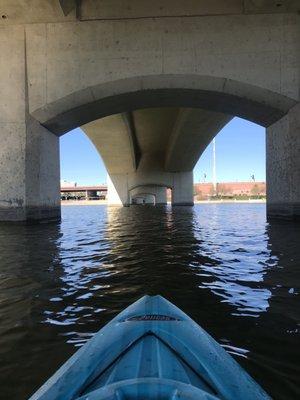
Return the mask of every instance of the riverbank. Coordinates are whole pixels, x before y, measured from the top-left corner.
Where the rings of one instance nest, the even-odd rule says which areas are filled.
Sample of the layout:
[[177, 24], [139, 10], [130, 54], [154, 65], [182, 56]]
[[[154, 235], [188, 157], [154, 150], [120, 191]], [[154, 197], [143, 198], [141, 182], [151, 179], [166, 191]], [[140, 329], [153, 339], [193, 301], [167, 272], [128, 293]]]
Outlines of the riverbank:
[[237, 200], [233, 199], [227, 200], [223, 199], [225, 200], [195, 200], [194, 203], [197, 204], [219, 204], [226, 203], [230, 204], [247, 203], [266, 203], [266, 199], [253, 199]]
[[80, 206], [99, 205], [107, 205], [107, 200], [62, 200], [61, 203], [61, 205], [65, 206], [75, 206], [73, 205]]
[[[260, 199], [238, 200], [234, 200], [230, 199], [232, 200], [195, 200], [194, 204], [225, 204], [254, 203], [264, 203], [267, 201], [264, 199]], [[67, 206], [75, 206], [73, 205], [80, 206], [103, 205], [107, 205], [107, 200], [62, 200], [60, 205]]]

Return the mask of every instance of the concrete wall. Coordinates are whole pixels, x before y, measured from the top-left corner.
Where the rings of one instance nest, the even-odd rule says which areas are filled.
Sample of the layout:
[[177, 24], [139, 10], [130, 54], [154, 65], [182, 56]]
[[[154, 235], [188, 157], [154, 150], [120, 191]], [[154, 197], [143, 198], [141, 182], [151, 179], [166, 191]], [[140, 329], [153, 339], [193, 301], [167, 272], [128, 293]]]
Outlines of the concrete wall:
[[299, 15], [295, 14], [242, 15], [146, 19], [110, 20], [26, 25], [30, 111], [33, 116], [54, 132], [60, 133], [106, 115], [151, 106], [171, 106], [200, 107], [246, 118], [266, 126], [275, 122], [299, 100], [299, 61], [297, 57], [299, 49]]
[[300, 105], [297, 105], [282, 119], [268, 128], [267, 131], [267, 209], [269, 217], [290, 218], [300, 220]]
[[60, 0], [56, 1], [42, 0], [2, 0], [1, 5], [1, 10], [2, 18], [0, 22], [4, 24], [55, 22], [98, 20], [112, 20], [163, 17], [199, 16], [234, 15], [269, 14], [274, 13], [279, 14], [299, 11], [299, 0], [280, 1], [266, 0], [225, 0], [214, 0], [209, 2], [206, 0], [191, 0], [183, 2], [180, 0], [153, 0], [150, 4], [148, 0], [86, 0], [82, 1], [74, 0]]
[[[26, 196], [25, 187], [23, 183], [25, 178], [25, 161], [26, 135], [25, 110], [25, 75], [24, 52], [24, 31], [22, 27], [14, 26], [5, 28], [0, 30], [0, 44], [1, 60], [0, 67], [1, 85], [0, 108], [0, 136], [1, 140], [0, 153], [0, 165], [1, 169], [0, 178], [0, 216], [1, 220], [13, 218], [11, 209], [15, 209], [17, 214], [22, 215]], [[14, 66], [13, 75], [11, 72], [11, 62]]]
[[187, 1], [177, 0], [153, 0], [151, 3], [146, 0], [83, 0], [80, 10], [80, 18], [86, 20], [132, 18], [142, 18], [187, 16], [199, 15], [203, 16], [216, 15], [226, 15], [270, 13], [277, 13], [296, 12], [300, 6], [298, 0], [281, 1], [263, 0], [215, 0], [211, 1], [203, 0], [191, 0]]
[[24, 28], [20, 26], [8, 26], [0, 30], [0, 46], [1, 58], [0, 67], [1, 85], [0, 108], [0, 138], [1, 142], [0, 151], [0, 221], [22, 221], [27, 220], [34, 221], [44, 219], [56, 219], [60, 218], [59, 173], [59, 156], [58, 137], [43, 127], [28, 114], [28, 101], [27, 97]]

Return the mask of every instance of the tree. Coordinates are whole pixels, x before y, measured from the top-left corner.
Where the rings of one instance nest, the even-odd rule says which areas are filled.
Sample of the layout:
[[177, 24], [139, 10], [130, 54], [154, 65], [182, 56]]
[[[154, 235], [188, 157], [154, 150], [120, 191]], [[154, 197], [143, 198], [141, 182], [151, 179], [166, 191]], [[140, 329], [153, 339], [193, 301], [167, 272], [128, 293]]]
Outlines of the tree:
[[218, 187], [218, 194], [221, 196], [227, 196], [232, 194], [232, 188], [229, 186], [224, 185], [226, 184], [219, 184]]
[[257, 184], [253, 184], [255, 185], [251, 188], [251, 195], [255, 197], [259, 196], [261, 191], [258, 185]]

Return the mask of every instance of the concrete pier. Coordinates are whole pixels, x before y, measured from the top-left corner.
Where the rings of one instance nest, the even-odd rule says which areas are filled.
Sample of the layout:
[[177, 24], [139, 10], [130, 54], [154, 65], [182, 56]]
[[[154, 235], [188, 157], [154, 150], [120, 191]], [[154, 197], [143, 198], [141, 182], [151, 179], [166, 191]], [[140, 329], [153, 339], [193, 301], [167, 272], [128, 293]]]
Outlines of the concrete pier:
[[59, 142], [57, 136], [48, 131], [44, 128], [36, 121], [29, 117], [26, 122], [18, 124], [13, 124], [5, 129], [2, 126], [1, 135], [5, 135], [0, 146], [0, 163], [1, 167], [0, 182], [0, 221], [9, 222], [19, 222], [26, 221], [28, 222], [51, 221], [60, 219], [60, 187], [59, 182], [60, 178], [59, 163]]
[[28, 111], [28, 96], [26, 74], [24, 26], [17, 26], [0, 27], [0, 50], [1, 54], [0, 73], [1, 93], [0, 100], [0, 221], [7, 222], [28, 222], [51, 221], [60, 219], [60, 191], [59, 148], [59, 139], [56, 135], [49, 131], [30, 115]]
[[147, 0], [139, 0], [139, 7], [123, 8], [121, 0], [96, 8], [93, 2], [75, 1], [49, 3], [45, 0], [32, 0], [30, 8], [27, 1], [4, 0], [1, 5], [0, 34], [1, 63], [0, 70], [0, 221], [40, 221], [59, 218], [59, 168], [58, 137], [77, 127], [82, 127], [100, 152], [115, 188], [109, 195], [110, 203], [130, 204], [130, 191], [140, 186], [167, 187], [173, 190], [173, 204], [192, 204], [192, 171], [196, 162], [212, 139], [234, 115], [247, 119], [267, 128], [267, 147], [268, 215], [296, 219], [299, 215], [299, 147], [300, 27], [299, 0], [292, 0], [277, 7], [275, 2], [264, 0], [257, 2], [244, 0], [204, 2], [182, 2], [175, 7], [173, 1], [156, 2], [150, 9]]
[[267, 207], [268, 217], [300, 220], [300, 104], [291, 109], [287, 115], [267, 129]]
[[174, 173], [173, 177], [172, 200], [172, 205], [177, 206], [192, 206], [194, 203], [194, 195], [193, 190], [194, 192], [193, 177], [193, 172]]
[[107, 176], [107, 201], [108, 205], [115, 206], [130, 206], [130, 201], [128, 185], [128, 178], [127, 174], [111, 174]]

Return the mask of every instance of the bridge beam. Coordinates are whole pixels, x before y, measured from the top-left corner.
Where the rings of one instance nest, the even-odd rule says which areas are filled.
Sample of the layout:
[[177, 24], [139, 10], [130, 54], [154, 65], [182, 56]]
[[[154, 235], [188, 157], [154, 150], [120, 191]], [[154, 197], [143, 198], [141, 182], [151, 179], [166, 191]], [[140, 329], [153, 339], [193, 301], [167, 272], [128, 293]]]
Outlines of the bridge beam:
[[202, 154], [211, 141], [219, 132], [232, 118], [232, 116], [225, 114], [194, 108], [181, 108], [179, 114], [173, 129], [169, 138], [165, 158], [165, 169], [168, 171], [192, 171]]
[[267, 129], [267, 158], [267, 213], [268, 217], [283, 218], [296, 220], [300, 220], [300, 103], [289, 111], [287, 115]]

